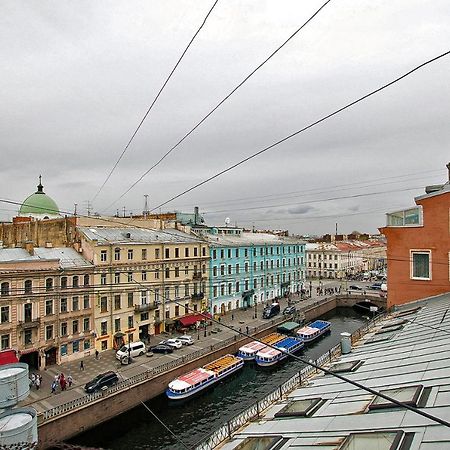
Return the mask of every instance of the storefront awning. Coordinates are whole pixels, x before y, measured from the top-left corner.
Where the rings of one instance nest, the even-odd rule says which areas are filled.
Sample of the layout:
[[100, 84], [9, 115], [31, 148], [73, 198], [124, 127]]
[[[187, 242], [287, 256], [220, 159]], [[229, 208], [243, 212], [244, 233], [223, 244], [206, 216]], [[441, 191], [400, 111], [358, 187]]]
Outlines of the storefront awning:
[[203, 321], [207, 320], [211, 318], [211, 315], [207, 313], [203, 313], [205, 314], [194, 314], [182, 317], [178, 319], [181, 325], [186, 327], [194, 324], [197, 322]]

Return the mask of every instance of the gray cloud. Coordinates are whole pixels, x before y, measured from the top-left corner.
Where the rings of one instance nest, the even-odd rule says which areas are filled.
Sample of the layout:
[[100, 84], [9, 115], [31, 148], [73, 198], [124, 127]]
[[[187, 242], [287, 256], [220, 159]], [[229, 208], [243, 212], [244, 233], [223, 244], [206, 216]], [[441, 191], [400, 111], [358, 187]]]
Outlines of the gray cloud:
[[294, 215], [302, 215], [314, 210], [315, 209], [311, 206], [299, 206], [301, 205], [294, 207], [287, 210], [288, 213]]

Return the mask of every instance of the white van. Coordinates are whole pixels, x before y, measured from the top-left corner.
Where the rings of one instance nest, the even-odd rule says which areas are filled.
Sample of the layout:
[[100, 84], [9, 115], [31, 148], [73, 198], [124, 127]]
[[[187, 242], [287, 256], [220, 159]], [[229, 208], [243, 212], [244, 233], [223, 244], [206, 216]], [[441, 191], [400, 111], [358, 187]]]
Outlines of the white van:
[[125, 357], [132, 356], [130, 357], [140, 356], [146, 353], [146, 348], [144, 343], [140, 341], [135, 341], [137, 342], [131, 342], [133, 343], [123, 345], [116, 353], [116, 359], [121, 360]]

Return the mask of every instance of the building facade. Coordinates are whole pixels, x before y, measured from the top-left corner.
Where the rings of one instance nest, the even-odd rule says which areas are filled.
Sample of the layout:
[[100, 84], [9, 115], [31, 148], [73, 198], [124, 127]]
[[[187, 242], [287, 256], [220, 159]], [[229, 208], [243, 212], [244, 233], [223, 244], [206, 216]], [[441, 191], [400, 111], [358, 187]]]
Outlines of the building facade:
[[1, 349], [12, 348], [18, 351], [20, 361], [28, 363], [31, 368], [44, 368], [49, 365], [62, 363], [82, 357], [93, 348], [93, 316], [92, 312], [93, 294], [92, 280], [94, 267], [72, 248], [35, 248], [30, 244], [27, 249], [11, 248], [0, 248], [0, 341]]
[[207, 307], [207, 297], [209, 249], [207, 243], [200, 239], [177, 230], [155, 230], [136, 228], [90, 227], [78, 227], [82, 254], [95, 266], [95, 292], [96, 300], [94, 304], [96, 347], [99, 351], [116, 348], [130, 341], [149, 340], [152, 335], [171, 330], [179, 318], [196, 311], [205, 311]]
[[450, 291], [450, 163], [449, 166], [449, 182], [439, 186], [431, 186], [426, 189], [426, 194], [415, 198], [416, 206], [408, 209], [387, 214], [387, 225], [379, 230], [387, 237], [388, 283], [388, 306], [397, 305], [436, 295]]

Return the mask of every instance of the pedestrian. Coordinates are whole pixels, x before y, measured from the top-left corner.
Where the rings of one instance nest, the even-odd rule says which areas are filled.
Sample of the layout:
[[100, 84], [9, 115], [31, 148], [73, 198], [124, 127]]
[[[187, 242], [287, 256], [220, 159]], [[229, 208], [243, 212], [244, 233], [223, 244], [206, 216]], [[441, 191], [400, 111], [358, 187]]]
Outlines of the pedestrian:
[[34, 386], [35, 386], [36, 380], [36, 376], [33, 372], [31, 375], [31, 385]]
[[249, 334], [249, 328], [250, 327], [246, 326], [246, 334]]
[[82, 359], [80, 362], [80, 371], [84, 371], [84, 363]]
[[69, 374], [67, 378], [68, 387], [70, 388], [71, 387], [73, 383], [73, 379], [71, 375]]
[[56, 381], [53, 381], [51, 387], [51, 393], [54, 394], [56, 393], [57, 383]]
[[42, 386], [42, 383], [43, 379], [41, 374], [38, 375], [39, 381], [39, 385]]
[[99, 358], [99, 352], [96, 348], [95, 353], [95, 359], [98, 360]]
[[62, 391], [64, 391], [66, 386], [66, 381], [63, 373], [61, 373], [59, 379], [59, 383]]
[[40, 378], [39, 376], [36, 376], [35, 381], [36, 390], [39, 390], [40, 386], [41, 383]]
[[221, 322], [221, 318], [219, 315], [218, 320], [220, 324]]
[[234, 318], [234, 314], [231, 315], [231, 319], [233, 322]]

